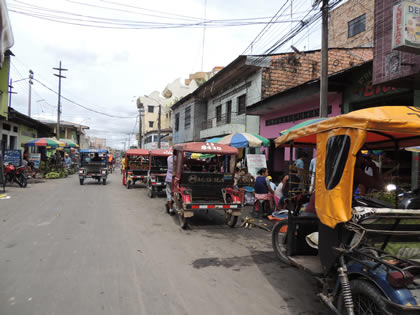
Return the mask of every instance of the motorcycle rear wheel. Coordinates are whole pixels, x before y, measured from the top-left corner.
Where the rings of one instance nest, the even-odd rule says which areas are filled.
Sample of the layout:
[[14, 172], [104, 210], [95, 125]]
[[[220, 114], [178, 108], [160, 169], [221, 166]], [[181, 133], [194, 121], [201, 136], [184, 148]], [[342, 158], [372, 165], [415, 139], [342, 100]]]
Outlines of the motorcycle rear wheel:
[[17, 182], [20, 187], [25, 188], [27, 187], [27, 178], [22, 174], [18, 174], [17, 176], [16, 174], [15, 181]]
[[[379, 290], [372, 284], [365, 280], [358, 279], [350, 281], [350, 285], [353, 299], [354, 307], [354, 315], [371, 314], [376, 314], [380, 315], [385, 314], [391, 314], [387, 308], [385, 303], [382, 298], [383, 296]], [[339, 297], [337, 305], [338, 311], [342, 314], [347, 314], [347, 311], [345, 307], [344, 302], [343, 294], [341, 293]]]

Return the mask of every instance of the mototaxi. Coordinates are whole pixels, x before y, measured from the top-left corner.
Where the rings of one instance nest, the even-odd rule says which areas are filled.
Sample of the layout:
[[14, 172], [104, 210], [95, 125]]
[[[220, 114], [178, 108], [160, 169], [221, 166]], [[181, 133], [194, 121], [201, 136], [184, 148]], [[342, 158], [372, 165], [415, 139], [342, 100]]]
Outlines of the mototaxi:
[[168, 166], [167, 161], [168, 157], [174, 153], [168, 149], [155, 149], [150, 151], [149, 156], [149, 167], [147, 180], [148, 196], [152, 198], [165, 189], [166, 185], [165, 180]]
[[173, 204], [177, 212], [181, 228], [185, 229], [188, 225], [188, 220], [193, 217], [195, 211], [206, 211], [223, 210], [225, 213], [225, 221], [228, 226], [234, 227], [242, 211], [244, 198], [244, 190], [234, 187], [235, 168], [238, 152], [236, 148], [226, 145], [202, 142], [193, 142], [189, 143], [179, 144], [173, 146], [173, 173], [171, 189]]
[[[276, 146], [290, 147], [291, 155], [294, 147], [316, 147], [315, 202], [316, 215], [303, 215], [297, 201], [303, 194], [292, 196], [289, 192], [288, 218], [277, 223], [272, 232], [273, 249], [281, 260], [310, 272], [319, 280], [321, 300], [336, 314], [420, 314], [420, 261], [406, 256], [408, 247], [420, 248], [420, 210], [398, 209], [398, 187], [394, 192], [395, 200], [391, 202], [362, 196], [355, 200], [353, 186], [356, 158], [359, 150], [396, 150], [397, 155], [404, 148], [420, 145], [420, 109], [407, 106], [386, 106], [363, 109], [327, 119], [318, 121], [301, 128], [294, 128], [278, 137], [275, 141]], [[317, 248], [308, 246], [308, 236], [317, 234]], [[398, 185], [397, 177], [392, 177], [394, 184]], [[394, 246], [402, 247], [397, 251]]]
[[140, 181], [144, 184], [148, 183], [147, 182], [149, 163], [149, 149], [128, 149], [125, 154], [125, 171], [123, 174], [122, 183], [128, 189], [135, 185], [136, 181]]
[[79, 179], [80, 185], [83, 185], [86, 178], [92, 178], [98, 181], [99, 184], [102, 180], [102, 185], [106, 185], [108, 173], [108, 161], [107, 157], [108, 151], [99, 149], [80, 149], [80, 156]]

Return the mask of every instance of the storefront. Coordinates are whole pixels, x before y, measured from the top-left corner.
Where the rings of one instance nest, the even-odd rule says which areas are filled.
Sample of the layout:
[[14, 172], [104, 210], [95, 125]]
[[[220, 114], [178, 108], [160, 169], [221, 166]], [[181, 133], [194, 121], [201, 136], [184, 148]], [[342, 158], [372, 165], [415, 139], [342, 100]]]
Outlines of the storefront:
[[[252, 115], [260, 115], [260, 135], [268, 139], [273, 140], [277, 138], [283, 131], [297, 124], [309, 119], [319, 118], [319, 80], [316, 80], [275, 95], [251, 106], [248, 112]], [[283, 173], [287, 171], [289, 164], [290, 153], [288, 148], [275, 148], [272, 140], [270, 147], [265, 149], [268, 167], [271, 173], [275, 178], [278, 181]], [[341, 92], [332, 87], [328, 97], [328, 116], [331, 117], [341, 114], [342, 94]], [[300, 150], [304, 150], [308, 154], [307, 165], [315, 153], [313, 149], [297, 149], [294, 153], [294, 159], [296, 159], [296, 155]]]

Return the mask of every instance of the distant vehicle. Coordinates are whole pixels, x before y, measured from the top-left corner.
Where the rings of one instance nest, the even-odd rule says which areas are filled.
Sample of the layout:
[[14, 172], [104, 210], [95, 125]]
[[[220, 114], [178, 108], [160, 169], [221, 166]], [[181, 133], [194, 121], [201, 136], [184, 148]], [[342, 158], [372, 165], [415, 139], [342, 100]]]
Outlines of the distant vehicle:
[[167, 169], [167, 158], [174, 153], [170, 150], [164, 149], [156, 149], [150, 151], [149, 158], [149, 168], [147, 182], [148, 191], [148, 195], [150, 198], [154, 198], [154, 196], [165, 189], [166, 185], [165, 181]]
[[144, 184], [146, 184], [147, 180], [149, 165], [149, 150], [145, 149], [130, 149], [126, 151], [125, 158], [125, 171], [123, 174], [122, 183], [128, 189], [135, 185], [136, 181], [140, 181]]
[[79, 177], [80, 185], [83, 185], [86, 178], [91, 178], [96, 179], [100, 184], [102, 180], [102, 185], [106, 185], [108, 173], [108, 165], [107, 150], [89, 149], [81, 149], [80, 152], [80, 160]]

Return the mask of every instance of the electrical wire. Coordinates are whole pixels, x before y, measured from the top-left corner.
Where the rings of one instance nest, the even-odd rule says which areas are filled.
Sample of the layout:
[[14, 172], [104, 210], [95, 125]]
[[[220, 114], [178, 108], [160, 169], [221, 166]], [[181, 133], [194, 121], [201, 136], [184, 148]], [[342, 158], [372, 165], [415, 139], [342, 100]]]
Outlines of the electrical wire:
[[[120, 116], [114, 115], [96, 110], [88, 107], [72, 100], [62, 95], [61, 94], [61, 98], [65, 100], [70, 103], [80, 107], [84, 109], [95, 113], [98, 114], [113, 118], [128, 119], [132, 119], [136, 117], [132, 116]], [[47, 89], [54, 93], [58, 95], [58, 92], [57, 92], [46, 85], [37, 79], [34, 78], [33, 80], [37, 82]]]
[[[228, 20], [203, 20], [201, 19], [192, 23], [169, 23], [150, 21], [142, 21], [122, 19], [109, 18], [80, 14], [59, 10], [46, 8], [26, 3], [18, 0], [13, 0], [21, 5], [17, 5], [13, 4], [9, 5], [9, 11], [14, 13], [21, 14], [32, 17], [60, 23], [82, 26], [102, 28], [123, 29], [156, 29], [179, 28], [200, 28], [204, 26], [213, 28], [218, 27], [244, 26], [249, 25], [268, 24], [265, 17], [259, 18]], [[276, 21], [268, 22], [269, 24], [276, 23], [289, 23], [294, 21], [286, 20], [277, 20]]]

